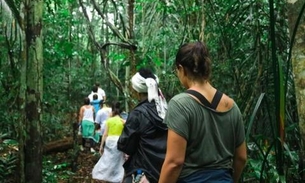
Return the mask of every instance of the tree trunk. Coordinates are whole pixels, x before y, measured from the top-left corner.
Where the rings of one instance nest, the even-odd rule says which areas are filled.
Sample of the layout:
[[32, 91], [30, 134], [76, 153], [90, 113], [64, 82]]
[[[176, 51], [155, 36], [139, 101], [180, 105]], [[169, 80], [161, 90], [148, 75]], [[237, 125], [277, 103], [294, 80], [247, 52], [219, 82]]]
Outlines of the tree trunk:
[[25, 0], [24, 2], [25, 6], [23, 10], [24, 15], [25, 19], [25, 31], [26, 45], [24, 45], [26, 52], [26, 59], [22, 61], [25, 62], [26, 66], [26, 84], [25, 99], [26, 97], [25, 106], [25, 122], [24, 120], [26, 136], [24, 147], [24, 154], [25, 162], [24, 166], [25, 176], [25, 183], [42, 183], [42, 139], [41, 122], [42, 114], [41, 116], [42, 109], [41, 102], [42, 98], [43, 78], [42, 72], [43, 60], [42, 31], [42, 24], [43, 0]]
[[[25, 128], [26, 117], [25, 113], [26, 91], [26, 78], [27, 56], [26, 46], [25, 31], [25, 26], [26, 12], [21, 11], [21, 29], [22, 31], [21, 42], [20, 63], [20, 82], [19, 97], [18, 104], [20, 108], [20, 117], [18, 121], [18, 128], [19, 154], [19, 175], [20, 175], [18, 179], [20, 183], [25, 183], [25, 158], [24, 151], [26, 135]], [[20, 7], [21, 10], [25, 9], [25, 3], [26, 2], [22, 1]]]
[[[199, 35], [199, 39], [200, 41], [204, 41], [205, 39], [205, 35], [204, 33], [206, 25], [205, 16], [205, 8], [202, 8], [201, 13], [201, 19], [200, 17], [201, 21], [201, 25]], [[202, 0], [201, 3], [203, 6], [205, 2], [205, 0]]]
[[[131, 40], [133, 43], [134, 41], [134, 20], [134, 5], [135, 1], [133, 0], [128, 0], [128, 8], [129, 26], [129, 35], [128, 40]], [[126, 79], [130, 80], [131, 76], [133, 76], [136, 72], [136, 64], [137, 66], [135, 55], [135, 50], [131, 48], [129, 54], [130, 66], [128, 67], [130, 75], [130, 77]], [[130, 94], [129, 92], [130, 97], [128, 100], [129, 108], [132, 109], [135, 105], [132, 100], [137, 98], [137, 95], [135, 91], [132, 87], [131, 84], [131, 82], [129, 82], [129, 88]]]
[[[302, 151], [305, 151], [304, 141], [305, 143], [305, 112], [304, 114], [305, 108], [305, 76], [304, 72], [305, 68], [305, 44], [304, 40], [305, 32], [305, 22], [304, 18], [301, 18], [299, 24], [296, 31], [294, 43], [292, 50], [292, 69], [295, 77], [294, 78], [295, 85], [296, 97], [298, 108], [299, 124], [302, 141]], [[304, 0], [292, 1], [288, 1], [288, 15], [289, 29], [292, 40], [293, 36], [297, 22], [299, 16], [303, 16], [300, 11], [303, 6], [305, 2]]]
[[64, 152], [70, 149], [74, 148], [75, 142], [76, 140], [76, 144], [78, 144], [78, 145], [82, 143], [82, 137], [79, 135], [77, 135], [75, 140], [74, 141], [73, 137], [69, 137], [61, 139], [56, 141], [50, 142], [45, 145], [44, 146], [43, 150], [44, 154], [47, 154], [60, 152]]

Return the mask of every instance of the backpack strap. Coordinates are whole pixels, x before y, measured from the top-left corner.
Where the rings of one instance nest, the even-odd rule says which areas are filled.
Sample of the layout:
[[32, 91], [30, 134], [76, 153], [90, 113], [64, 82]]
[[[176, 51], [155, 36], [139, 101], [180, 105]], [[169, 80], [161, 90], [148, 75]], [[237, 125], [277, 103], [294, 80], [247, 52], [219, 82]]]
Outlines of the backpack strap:
[[185, 92], [194, 96], [204, 105], [210, 108], [212, 108], [212, 106], [210, 102], [201, 94], [198, 92], [194, 90], [186, 90]]
[[216, 109], [223, 95], [223, 93], [222, 93], [217, 90], [212, 100], [211, 104], [213, 109]]
[[217, 90], [213, 98], [211, 103], [200, 93], [194, 90], [187, 90], [184, 92], [192, 95], [196, 97], [203, 105], [213, 109], [215, 110], [217, 107], [219, 103], [221, 98], [222, 98], [223, 93], [222, 93]]

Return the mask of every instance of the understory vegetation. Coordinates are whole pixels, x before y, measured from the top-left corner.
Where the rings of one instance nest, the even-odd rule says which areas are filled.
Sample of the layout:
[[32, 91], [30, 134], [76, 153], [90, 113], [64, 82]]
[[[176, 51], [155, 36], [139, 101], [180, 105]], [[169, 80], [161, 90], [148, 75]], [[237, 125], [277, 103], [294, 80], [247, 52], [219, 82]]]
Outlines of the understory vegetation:
[[[274, 1], [260, 0], [182, 1], [124, 0], [120, 1], [70, 0], [45, 0], [43, 6], [42, 42], [43, 46], [43, 90], [41, 104], [41, 134], [44, 149], [48, 144], [64, 139], [72, 139], [72, 146], [64, 151], [43, 154], [43, 182], [49, 183], [77, 181], [77, 179], [90, 182], [90, 166], [98, 159], [97, 155], [80, 153], [75, 138], [73, 124], [77, 122], [78, 111], [85, 97], [89, 94], [94, 83], [99, 82], [105, 91], [109, 101], [118, 100], [122, 102], [127, 112], [133, 107], [136, 102], [129, 88], [129, 77], [140, 67], [151, 67], [160, 77], [160, 85], [168, 101], [176, 94], [184, 90], [173, 72], [173, 63], [177, 48], [183, 43], [198, 40], [204, 41], [209, 47], [213, 65], [211, 82], [220, 90], [232, 97], [239, 106], [244, 118], [248, 155], [248, 161], [240, 182], [258, 183], [281, 182], [304, 182], [304, 147], [300, 133], [297, 93], [294, 80], [296, 74], [291, 61], [292, 47], [295, 36], [289, 28], [289, 21], [298, 19], [287, 13], [289, 6], [285, 0]], [[0, 118], [0, 180], [7, 182], [17, 182], [20, 169], [20, 137], [29, 132], [22, 133], [20, 125], [24, 117], [20, 110], [23, 106], [20, 100], [22, 80], [22, 66], [23, 34], [17, 18], [19, 8], [22, 4], [23, 0], [6, 1], [2, 0], [0, 23], [0, 96], [0, 109], [1, 113]], [[91, 162], [82, 166], [79, 158], [83, 158]], [[302, 1], [300, 14], [300, 18], [304, 9]], [[296, 29], [302, 21], [297, 21], [295, 25]]]

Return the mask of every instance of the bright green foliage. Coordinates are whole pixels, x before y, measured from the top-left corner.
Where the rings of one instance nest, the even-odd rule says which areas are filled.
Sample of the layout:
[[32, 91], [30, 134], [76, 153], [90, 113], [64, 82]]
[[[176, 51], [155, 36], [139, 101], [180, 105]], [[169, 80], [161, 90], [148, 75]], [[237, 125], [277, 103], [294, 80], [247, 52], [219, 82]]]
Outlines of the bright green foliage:
[[[269, 1], [264, 0], [184, 1], [161, 1], [143, 0], [135, 1], [134, 16], [134, 30], [129, 29], [127, 6], [128, 1], [97, 1], [100, 13], [93, 6], [92, 1], [82, 1], [89, 15], [89, 21], [81, 10], [79, 2], [71, 0], [46, 0], [45, 4], [44, 19], [44, 62], [43, 121], [44, 141], [47, 142], [73, 135], [71, 124], [77, 121], [77, 113], [84, 97], [90, 93], [92, 85], [96, 82], [100, 82], [110, 101], [117, 99], [124, 101], [128, 96], [128, 82], [131, 76], [126, 76], [130, 62], [130, 47], [135, 45], [136, 68], [148, 67], [155, 71], [160, 79], [160, 86], [168, 100], [176, 94], [184, 90], [173, 72], [173, 66], [176, 51], [180, 45], [186, 42], [198, 40], [205, 41], [209, 48], [213, 65], [213, 69], [211, 81], [213, 85], [233, 98], [239, 106], [243, 114], [247, 133], [249, 161], [243, 177], [245, 181], [252, 182], [259, 181], [272, 182], [286, 179], [277, 170], [279, 163], [283, 166], [287, 178], [298, 179], [298, 155], [300, 144], [298, 132], [296, 105], [293, 80], [293, 76], [287, 60], [290, 42], [288, 33], [285, 1], [278, 1], [273, 4], [276, 10], [276, 17], [274, 21], [275, 35], [275, 42], [274, 47], [276, 59], [272, 58], [270, 15]], [[7, 37], [5, 33], [5, 27], [1, 18], [0, 37], [1, 50], [0, 71], [0, 87], [1, 101], [0, 110], [4, 112], [0, 117], [0, 127], [1, 131], [9, 134], [12, 138], [16, 137], [15, 127], [18, 114], [16, 103], [19, 83], [19, 54], [21, 46], [16, 36]], [[285, 128], [286, 140], [282, 147], [283, 154], [279, 155], [279, 147], [274, 144], [279, 140], [277, 115], [280, 115]], [[44, 173], [45, 181], [53, 182], [58, 178], [52, 162], [44, 162]], [[117, 86], [110, 77], [110, 73], [114, 73], [118, 81], [123, 86], [123, 90], [117, 90]], [[134, 34], [134, 38], [129, 40], [129, 34]], [[276, 61], [276, 71], [272, 61]], [[64, 165], [56, 165], [59, 167], [64, 169]], [[282, 100], [279, 106], [277, 100]], [[279, 162], [279, 156], [284, 159]]]
[[[70, 166], [67, 162], [65, 163], [57, 164], [51, 160], [45, 159], [44, 162], [43, 179], [43, 183], [57, 183], [58, 181], [62, 181], [67, 182], [73, 174], [70, 170], [69, 172], [69, 166]], [[51, 159], [53, 158], [48, 158]]]
[[17, 169], [16, 170], [16, 165], [18, 160], [16, 154], [8, 154], [5, 156], [1, 156], [0, 159], [0, 178], [1, 180], [5, 180], [9, 179], [13, 176]]
[[16, 151], [18, 144], [15, 140], [9, 139], [9, 135], [7, 134], [0, 133], [0, 180], [8, 180], [13, 181], [15, 180], [11, 180], [15, 173], [17, 169], [16, 165], [18, 160], [17, 157], [17, 151]]

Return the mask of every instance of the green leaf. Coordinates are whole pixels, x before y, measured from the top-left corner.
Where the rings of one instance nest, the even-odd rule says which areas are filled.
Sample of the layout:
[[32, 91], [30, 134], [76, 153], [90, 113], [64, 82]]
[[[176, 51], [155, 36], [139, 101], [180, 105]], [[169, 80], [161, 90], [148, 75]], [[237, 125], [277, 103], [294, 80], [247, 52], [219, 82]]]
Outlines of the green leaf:
[[254, 123], [254, 120], [256, 116], [256, 112], [257, 113], [259, 108], [261, 105], [263, 99], [265, 95], [265, 93], [261, 93], [255, 106], [251, 116], [250, 119], [248, 126], [247, 124], [246, 140], [249, 140], [249, 136], [251, 132], [253, 123]]
[[5, 144], [12, 145], [18, 145], [18, 141], [10, 139], [6, 139], [2, 142]]

